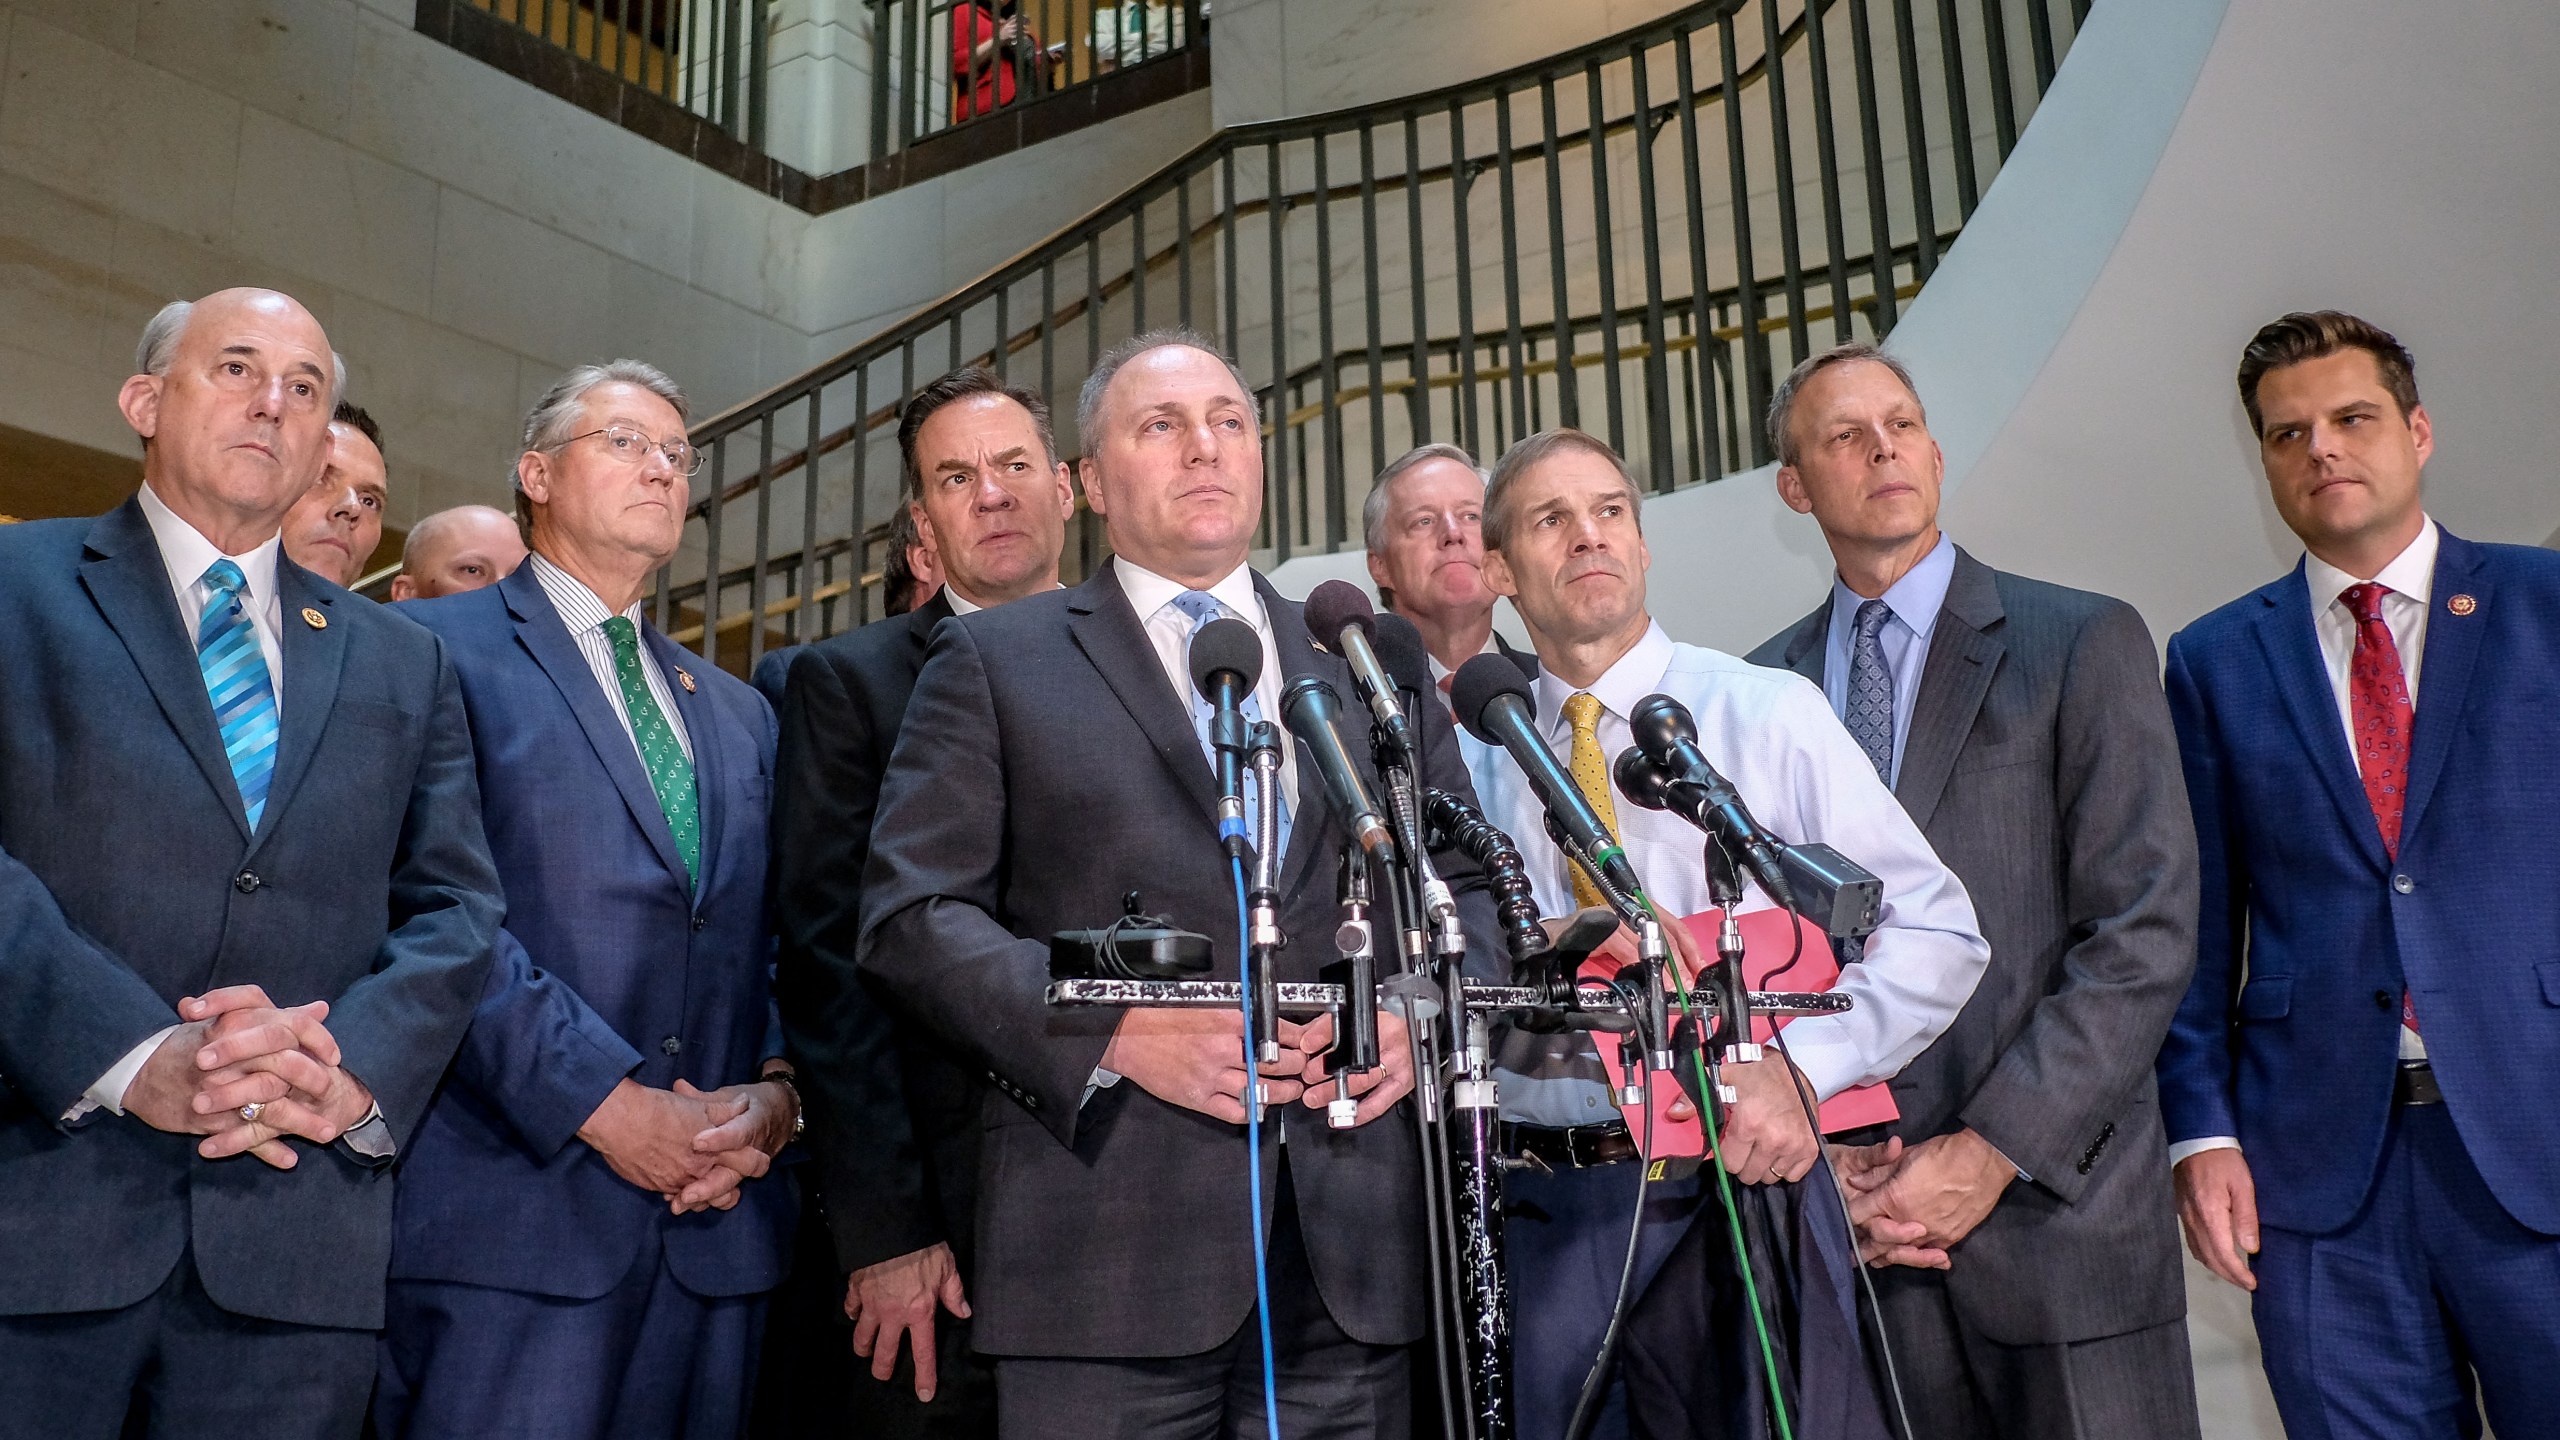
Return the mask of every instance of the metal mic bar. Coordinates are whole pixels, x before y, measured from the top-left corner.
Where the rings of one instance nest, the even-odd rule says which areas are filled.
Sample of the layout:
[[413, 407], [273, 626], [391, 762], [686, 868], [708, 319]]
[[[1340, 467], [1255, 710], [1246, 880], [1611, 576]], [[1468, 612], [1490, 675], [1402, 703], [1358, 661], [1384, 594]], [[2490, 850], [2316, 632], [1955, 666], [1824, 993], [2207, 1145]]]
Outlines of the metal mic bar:
[[[1212, 980], [1141, 980], [1089, 977], [1052, 981], [1045, 992], [1048, 1004], [1064, 1006], [1135, 1006], [1189, 1008], [1236, 1008], [1243, 998], [1239, 982]], [[1854, 1007], [1852, 997], [1836, 992], [1788, 992], [1752, 991], [1747, 1000], [1754, 1015], [1799, 1016], [1845, 1013]], [[1541, 1008], [1549, 1004], [1548, 992], [1536, 986], [1495, 985], [1469, 980], [1464, 983], [1464, 1007], [1472, 1013]], [[1344, 1005], [1344, 987], [1331, 982], [1278, 982], [1276, 999], [1280, 1012], [1298, 1017], [1332, 1013]], [[1624, 1010], [1624, 995], [1608, 985], [1581, 983], [1576, 989], [1578, 1008], [1605, 1012]]]
[[1249, 896], [1247, 938], [1256, 985], [1254, 1019], [1259, 1060], [1266, 1063], [1279, 1060], [1281, 1047], [1277, 1032], [1276, 959], [1284, 941], [1277, 924], [1277, 877], [1280, 859], [1278, 831], [1281, 796], [1277, 773], [1281, 762], [1277, 728], [1265, 720], [1249, 726], [1247, 755], [1257, 804]]

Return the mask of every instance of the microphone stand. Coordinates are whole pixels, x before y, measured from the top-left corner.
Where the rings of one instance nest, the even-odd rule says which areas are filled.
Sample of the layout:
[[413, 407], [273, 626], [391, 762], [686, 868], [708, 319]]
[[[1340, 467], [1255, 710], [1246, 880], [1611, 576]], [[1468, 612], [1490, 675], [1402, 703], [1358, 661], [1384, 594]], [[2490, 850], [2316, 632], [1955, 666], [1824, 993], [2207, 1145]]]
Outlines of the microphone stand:
[[1278, 780], [1280, 753], [1277, 727], [1266, 720], [1251, 724], [1246, 751], [1257, 807], [1248, 899], [1247, 941], [1255, 980], [1253, 999], [1258, 1058], [1264, 1064], [1280, 1059], [1278, 986], [1276, 956], [1284, 941], [1277, 924], [1277, 877], [1282, 857], [1278, 832], [1281, 795]]
[[[1750, 1026], [1743, 961], [1744, 946], [1736, 912], [1742, 900], [1744, 886], [1741, 866], [1724, 842], [1710, 837], [1704, 849], [1710, 899], [1722, 911], [1716, 946], [1718, 958], [1709, 981], [1716, 1005], [1718, 1034], [1712, 1039], [1721, 1045], [1721, 1061], [1725, 1064], [1751, 1063], [1761, 1058], [1761, 1047], [1754, 1041]], [[1731, 1095], [1719, 1095], [1729, 1103]]]
[[1379, 1063], [1378, 996], [1368, 856], [1353, 842], [1344, 846], [1338, 888], [1341, 917], [1335, 937], [1339, 959], [1326, 977], [1343, 985], [1343, 1001], [1334, 1044], [1327, 1054], [1327, 1063], [1335, 1078], [1335, 1094], [1327, 1106], [1327, 1125], [1341, 1131], [1355, 1125], [1358, 1100], [1349, 1093], [1347, 1076], [1375, 1070]]

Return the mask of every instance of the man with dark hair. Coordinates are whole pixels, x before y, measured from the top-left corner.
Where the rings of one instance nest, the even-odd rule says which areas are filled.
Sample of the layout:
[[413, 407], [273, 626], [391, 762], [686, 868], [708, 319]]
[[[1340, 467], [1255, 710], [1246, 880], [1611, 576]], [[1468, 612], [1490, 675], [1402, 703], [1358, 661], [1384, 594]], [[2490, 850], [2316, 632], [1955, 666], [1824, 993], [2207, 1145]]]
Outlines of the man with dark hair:
[[935, 554], [920, 534], [912, 505], [902, 501], [889, 522], [882, 581], [884, 618], [905, 615], [923, 606], [941, 589], [942, 578]]
[[[1068, 468], [1056, 458], [1045, 401], [974, 366], [932, 380], [904, 408], [899, 429], [907, 535], [940, 565], [941, 588], [917, 609], [794, 651], [781, 713], [780, 791], [775, 810], [776, 892], [784, 1027], [811, 1094], [812, 1180], [834, 1245], [821, 1262], [840, 1287], [856, 1354], [868, 1362], [867, 1373], [824, 1361], [820, 1396], [795, 1395], [794, 1406], [833, 1412], [794, 1417], [794, 1432], [899, 1436], [993, 1435], [992, 1372], [968, 1345], [982, 1078], [931, 1033], [897, 1019], [854, 970], [863, 878], [880, 790], [930, 638], [940, 621], [1054, 589], [1074, 499]], [[908, 548], [892, 525], [892, 560]]]
[[2560, 554], [2460, 540], [2426, 515], [2420, 482], [2434, 439], [2406, 348], [2370, 322], [2328, 310], [2286, 315], [2248, 343], [2237, 379], [2275, 508], [2308, 552], [2293, 572], [2203, 617], [2170, 641], [2167, 681], [2201, 856], [2197, 971], [2157, 1062], [2163, 1111], [2189, 1248], [2218, 1275], [2254, 1293], [2257, 1329], [2279, 1413], [2293, 1435], [2476, 1435], [2475, 1395], [2499, 1435], [2543, 1434], [2560, 1407], [2560, 1116], [2546, 1101], [2560, 1066], [2560, 772], [2550, 761], [2560, 730]]
[[1848, 344], [1807, 358], [1777, 389], [1767, 418], [1782, 500], [1817, 521], [1836, 564], [1826, 601], [1749, 657], [1813, 680], [1883, 781], [1974, 897], [1991, 964], [1951, 1027], [1893, 1081], [1900, 1114], [1884, 1144], [1837, 1157], [1853, 1191], [1852, 1218], [1897, 1220], [1922, 1232], [1905, 1245], [1871, 1239], [1877, 1292], [1916, 1433], [1993, 1440], [2169, 1440], [2198, 1433], [2180, 1266], [2150, 1066], [2193, 967], [2194, 841], [2172, 768], [2176, 749], [2148, 629], [2125, 603], [1992, 570], [1958, 547], [1937, 525], [1944, 462], [1907, 371], [1885, 352]]
[[387, 499], [387, 474], [379, 426], [364, 409], [342, 400], [336, 404], [330, 427], [330, 454], [320, 481], [300, 498], [285, 519], [281, 533], [286, 554], [298, 564], [342, 587], [354, 586], [380, 542]]

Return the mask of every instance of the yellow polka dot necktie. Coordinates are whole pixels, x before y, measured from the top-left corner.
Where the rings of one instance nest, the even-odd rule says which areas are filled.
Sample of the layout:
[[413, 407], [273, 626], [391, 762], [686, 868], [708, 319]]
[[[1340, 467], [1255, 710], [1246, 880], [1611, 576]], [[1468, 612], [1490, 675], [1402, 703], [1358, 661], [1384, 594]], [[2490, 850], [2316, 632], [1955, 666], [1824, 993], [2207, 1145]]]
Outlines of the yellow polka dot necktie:
[[[1602, 703], [1589, 693], [1577, 693], [1566, 700], [1562, 712], [1573, 730], [1568, 769], [1577, 786], [1610, 833], [1616, 835], [1617, 821], [1610, 786], [1610, 769], [1596, 730], [1603, 711]], [[1606, 905], [1606, 900], [1578, 865], [1569, 869], [1577, 906], [1587, 908]]]

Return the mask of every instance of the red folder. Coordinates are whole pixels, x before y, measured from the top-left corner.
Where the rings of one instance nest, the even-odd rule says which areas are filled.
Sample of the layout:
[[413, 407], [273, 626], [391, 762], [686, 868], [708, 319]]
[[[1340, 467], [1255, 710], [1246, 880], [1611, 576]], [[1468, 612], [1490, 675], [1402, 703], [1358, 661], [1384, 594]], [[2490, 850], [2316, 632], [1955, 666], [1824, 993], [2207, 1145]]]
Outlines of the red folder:
[[[1772, 907], [1742, 914], [1738, 922], [1744, 944], [1743, 967], [1748, 988], [1824, 992], [1834, 987], [1839, 972], [1827, 937], [1809, 921], [1796, 920], [1802, 931], [1802, 951], [1797, 953], [1788, 911]], [[1699, 1119], [1674, 1122], [1666, 1117], [1669, 1102], [1684, 1095], [1677, 1076], [1656, 1071], [1648, 1075], [1648, 1094], [1657, 1109], [1647, 1159], [1703, 1158], [1709, 1151]], [[1847, 1089], [1821, 1104], [1818, 1113], [1826, 1135], [1900, 1118], [1888, 1086], [1882, 1083]], [[1606, 982], [1626, 960], [1623, 929], [1617, 942], [1586, 960], [1579, 974], [1584, 981]], [[1714, 954], [1723, 911], [1715, 909], [1682, 918], [1704, 954]], [[1625, 1077], [1615, 1036], [1601, 1036], [1598, 1049], [1613, 1088], [1624, 1088]], [[1621, 1107], [1632, 1134], [1642, 1146], [1646, 1135], [1645, 1106]], [[1775, 1028], [1793, 1021], [1754, 1017], [1754, 1038], [1766, 1045]], [[1775, 985], [1769, 976], [1783, 968]]]

